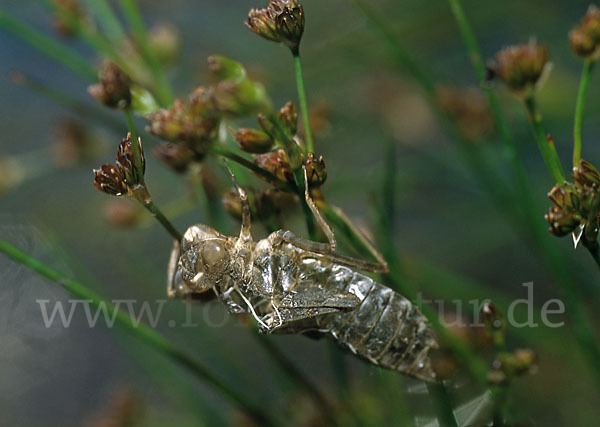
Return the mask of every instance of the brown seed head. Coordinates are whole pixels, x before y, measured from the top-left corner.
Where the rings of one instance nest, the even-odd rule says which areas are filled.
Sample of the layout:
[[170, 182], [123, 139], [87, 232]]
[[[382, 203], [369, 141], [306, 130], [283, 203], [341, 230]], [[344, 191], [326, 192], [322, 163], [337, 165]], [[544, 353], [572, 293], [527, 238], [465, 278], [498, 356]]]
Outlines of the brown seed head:
[[289, 101], [277, 112], [276, 117], [277, 119], [287, 131], [291, 136], [296, 135], [297, 131], [298, 119], [298, 115], [297, 110], [293, 102]]
[[258, 155], [255, 158], [255, 164], [274, 175], [280, 181], [292, 183], [294, 182], [294, 177], [291, 168], [289, 164], [284, 150], [281, 149], [267, 153]]
[[305, 22], [304, 11], [303, 7], [295, 0], [274, 0], [269, 3], [267, 8], [258, 10], [254, 9], [250, 11], [246, 25], [254, 32], [264, 38], [276, 42], [282, 42], [291, 49], [294, 54], [298, 53], [299, 44], [303, 34]]
[[120, 68], [110, 61], [105, 61], [99, 73], [99, 83], [92, 85], [88, 88], [88, 92], [99, 102], [111, 108], [115, 108], [124, 109], [130, 107], [132, 98], [130, 90], [131, 82], [129, 78]]
[[94, 188], [111, 195], [120, 196], [128, 193], [128, 189], [124, 179], [117, 168], [113, 165], [109, 164], [101, 165], [101, 169], [93, 170], [95, 176], [94, 183]]
[[311, 188], [315, 188], [319, 187], [326, 181], [327, 175], [327, 171], [323, 157], [321, 156], [317, 159], [314, 153], [308, 153], [308, 157], [304, 164], [306, 168], [307, 174], [308, 182]]
[[244, 151], [251, 153], [260, 154], [268, 152], [272, 147], [274, 142], [268, 134], [260, 130], [248, 128], [241, 128], [235, 131], [233, 135], [236, 141], [240, 144], [240, 148]]
[[494, 75], [501, 79], [517, 96], [528, 96], [539, 84], [543, 75], [547, 68], [549, 56], [547, 48], [532, 41], [526, 45], [510, 46], [498, 52], [494, 60], [489, 67], [493, 71]]
[[[137, 142], [137, 153], [134, 148], [130, 133], [126, 138], [122, 140], [118, 148], [116, 156], [116, 164], [122, 177], [123, 177], [127, 186], [131, 189], [143, 184], [144, 180], [145, 166], [145, 158], [141, 141], [141, 138], [138, 137]], [[138, 162], [141, 166], [141, 172], [135, 166]]]
[[590, 6], [586, 14], [582, 19], [579, 25], [572, 30], [569, 35], [569, 39], [571, 48], [575, 54], [583, 58], [593, 60], [597, 60], [600, 55], [600, 9], [594, 6]]
[[221, 116], [216, 107], [213, 90], [199, 87], [184, 101], [180, 99], [176, 100], [171, 108], [158, 110], [146, 116], [148, 123], [147, 131], [165, 140], [176, 143], [184, 143], [198, 155], [204, 155], [210, 145], [217, 137]]

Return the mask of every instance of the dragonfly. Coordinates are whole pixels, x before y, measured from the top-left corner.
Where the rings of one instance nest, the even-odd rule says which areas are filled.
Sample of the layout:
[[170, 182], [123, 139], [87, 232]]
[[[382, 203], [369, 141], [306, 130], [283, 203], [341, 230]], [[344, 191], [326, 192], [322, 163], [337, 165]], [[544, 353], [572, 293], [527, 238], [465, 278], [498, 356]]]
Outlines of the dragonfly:
[[327, 237], [328, 243], [311, 241], [284, 230], [275, 231], [264, 239], [254, 242], [251, 233], [251, 216], [246, 191], [239, 186], [233, 173], [224, 161], [240, 199], [242, 211], [241, 229], [238, 237], [227, 236], [204, 224], [191, 225], [180, 242], [175, 242], [169, 262], [167, 293], [170, 298], [190, 299], [211, 289], [232, 314], [248, 313], [256, 320], [260, 332], [267, 334], [304, 334], [314, 337], [329, 337], [355, 355], [375, 365], [397, 371], [424, 381], [436, 382], [436, 375], [432, 365], [432, 352], [440, 346], [427, 320], [417, 306], [395, 291], [360, 272], [385, 273], [389, 270], [384, 258], [363, 235], [364, 241], [377, 262], [358, 259], [336, 253], [336, 240], [332, 229], [325, 220], [310, 194], [306, 168], [304, 165], [305, 200], [317, 223]]

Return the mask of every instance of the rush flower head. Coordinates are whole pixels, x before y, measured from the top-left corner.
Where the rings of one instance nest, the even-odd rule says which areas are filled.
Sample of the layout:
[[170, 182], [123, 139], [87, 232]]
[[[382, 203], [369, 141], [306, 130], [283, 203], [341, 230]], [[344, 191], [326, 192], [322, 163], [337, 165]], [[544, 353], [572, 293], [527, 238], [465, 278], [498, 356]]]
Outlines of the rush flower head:
[[534, 40], [527, 44], [507, 47], [498, 52], [495, 58], [488, 66], [488, 70], [492, 76], [496, 76], [506, 84], [511, 91], [518, 96], [527, 97], [538, 87], [543, 83], [544, 77], [549, 70], [549, 56], [548, 49], [544, 46], [539, 45]]
[[124, 179], [117, 168], [111, 164], [103, 164], [100, 169], [94, 169], [93, 172], [95, 176], [94, 183], [94, 188], [111, 195], [120, 196], [128, 193], [128, 189]]
[[145, 187], [144, 183], [145, 161], [141, 139], [137, 139], [137, 150], [134, 149], [133, 142], [129, 133], [127, 138], [123, 139], [117, 150], [116, 159], [116, 165], [108, 164], [102, 165], [101, 168], [93, 171], [95, 176], [94, 187], [101, 191], [114, 196], [131, 195], [139, 188]]
[[307, 174], [308, 182], [311, 187], [315, 188], [320, 186], [326, 181], [327, 175], [327, 171], [323, 157], [321, 156], [317, 159], [314, 153], [308, 153], [308, 157], [304, 164], [305, 164]]
[[131, 79], [116, 65], [110, 61], [105, 61], [99, 73], [99, 83], [89, 86], [88, 90], [89, 94], [99, 102], [111, 108], [127, 109], [131, 104], [132, 99], [131, 92]]
[[550, 233], [558, 237], [567, 235], [581, 228], [588, 226], [590, 221], [595, 223], [591, 227], [597, 227], [600, 192], [600, 175], [594, 166], [582, 159], [578, 166], [573, 169], [573, 177], [574, 183], [567, 183], [555, 186], [548, 195], [553, 204], [545, 218], [550, 225]]
[[299, 4], [296, 0], [275, 0], [270, 2], [267, 8], [263, 9], [252, 9], [249, 13], [246, 24], [251, 30], [265, 39], [277, 42], [282, 42], [291, 49], [294, 54], [297, 54], [304, 29], [305, 19], [303, 6]]
[[261, 168], [273, 174], [278, 180], [285, 182], [294, 183], [294, 178], [293, 173], [284, 150], [281, 149], [267, 153], [258, 155], [255, 158], [255, 164]]
[[167, 141], [178, 143], [184, 143], [195, 152], [202, 155], [206, 152], [211, 143], [217, 137], [221, 116], [216, 106], [213, 90], [202, 87], [198, 87], [185, 101], [180, 99], [176, 100], [171, 108], [158, 110], [146, 116], [148, 123], [147, 131]]
[[571, 48], [575, 54], [586, 59], [597, 60], [600, 55], [600, 9], [592, 5], [589, 8], [586, 14], [582, 19], [579, 25], [572, 30], [569, 35], [569, 39]]
[[233, 135], [235, 140], [239, 143], [242, 150], [251, 153], [261, 154], [267, 152], [273, 147], [273, 141], [268, 134], [260, 130], [249, 128], [239, 128]]

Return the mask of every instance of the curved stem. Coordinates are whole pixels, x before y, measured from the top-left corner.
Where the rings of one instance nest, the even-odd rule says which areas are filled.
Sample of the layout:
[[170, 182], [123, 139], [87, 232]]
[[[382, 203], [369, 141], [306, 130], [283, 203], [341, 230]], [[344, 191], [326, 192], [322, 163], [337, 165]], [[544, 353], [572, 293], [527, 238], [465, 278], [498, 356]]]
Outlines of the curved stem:
[[577, 167], [581, 158], [582, 144], [582, 129], [584, 105], [590, 76], [593, 68], [594, 62], [590, 60], [585, 60], [579, 86], [576, 103], [574, 122], [574, 131], [573, 166]]
[[178, 241], [182, 241], [182, 235], [165, 216], [160, 210], [152, 201], [153, 200], [149, 199], [143, 202], [144, 207], [148, 210], [174, 239]]
[[301, 112], [303, 120], [306, 140], [306, 144], [307, 152], [314, 152], [314, 146], [308, 112], [307, 100], [305, 90], [302, 69], [300, 56], [298, 52], [293, 53], [296, 76], [297, 88]]
[[543, 127], [541, 116], [536, 106], [534, 96], [529, 96], [524, 101], [525, 107], [527, 111], [529, 120], [531, 124], [538, 147], [546, 165], [557, 184], [562, 185], [565, 181], [563, 169], [555, 149], [552, 139], [548, 137], [546, 132]]
[[249, 401], [241, 394], [212, 373], [210, 369], [204, 366], [176, 347], [165, 338], [146, 325], [134, 323], [132, 317], [109, 302], [104, 300], [86, 286], [49, 267], [5, 241], [0, 239], [0, 251], [16, 262], [32, 270], [43, 277], [58, 284], [69, 293], [78, 298], [88, 301], [96, 308], [105, 307], [110, 318], [114, 318], [116, 324], [152, 348], [168, 357], [183, 366], [199, 378], [209, 384], [247, 413], [261, 425], [265, 423], [272, 425], [266, 413], [260, 408]]

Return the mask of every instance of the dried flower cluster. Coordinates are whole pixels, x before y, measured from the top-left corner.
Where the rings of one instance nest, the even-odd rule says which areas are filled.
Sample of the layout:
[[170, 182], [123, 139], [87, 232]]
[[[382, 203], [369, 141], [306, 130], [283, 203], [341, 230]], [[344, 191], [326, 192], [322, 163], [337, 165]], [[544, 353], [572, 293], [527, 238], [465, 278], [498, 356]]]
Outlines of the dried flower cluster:
[[252, 9], [249, 14], [246, 24], [253, 32], [268, 40], [278, 42], [282, 42], [291, 49], [294, 54], [298, 54], [299, 45], [303, 34], [305, 22], [304, 9], [296, 0], [275, 0], [270, 2], [267, 8], [263, 9]]
[[582, 19], [579, 25], [572, 30], [569, 35], [569, 39], [571, 48], [575, 54], [583, 58], [593, 60], [597, 60], [600, 55], [600, 9], [594, 6], [590, 6], [586, 14]]
[[99, 83], [90, 86], [88, 89], [89, 94], [99, 102], [111, 108], [126, 109], [131, 105], [132, 98], [131, 93], [131, 79], [116, 65], [110, 61], [105, 61], [99, 72]]
[[543, 81], [544, 74], [549, 70], [548, 64], [549, 56], [548, 49], [544, 46], [538, 45], [534, 40], [527, 44], [507, 47], [498, 52], [495, 58], [488, 66], [488, 70], [492, 76], [497, 77], [501, 80], [518, 96], [526, 97], [530, 95]]
[[[116, 156], [116, 166], [111, 164], [105, 164], [99, 169], [93, 171], [95, 176], [94, 185], [96, 189], [111, 195], [117, 196], [134, 194], [139, 188], [144, 187], [144, 183], [145, 161], [141, 139], [137, 139], [138, 148], [137, 155], [132, 143], [131, 134], [127, 134], [127, 138], [123, 139], [118, 148]], [[141, 171], [135, 166], [138, 161], [141, 166]]]
[[190, 163], [200, 161], [218, 138], [220, 125], [225, 117], [234, 116], [242, 116], [259, 111], [271, 111], [270, 101], [263, 86], [249, 79], [244, 68], [239, 63], [221, 56], [211, 56], [208, 61], [210, 70], [216, 82], [215, 86], [197, 88], [188, 96], [187, 100], [177, 99], [170, 108], [156, 110], [146, 116], [148, 131], [168, 142], [160, 146], [154, 151], [160, 160], [177, 172], [183, 172], [187, 170]]
[[596, 226], [598, 217], [600, 180], [600, 175], [594, 166], [585, 160], [581, 160], [579, 166], [573, 169], [573, 177], [574, 183], [567, 183], [555, 186], [550, 192], [548, 196], [554, 204], [545, 218], [550, 225], [550, 233], [558, 237], [562, 237], [571, 233], [591, 222]]
[[157, 110], [147, 116], [148, 126], [147, 130], [153, 134], [167, 141], [178, 143], [183, 143], [199, 155], [205, 154], [211, 142], [216, 138], [221, 118], [221, 114], [217, 108], [214, 96], [214, 92], [211, 88], [198, 87], [189, 96], [187, 100], [177, 99], [171, 108]]

